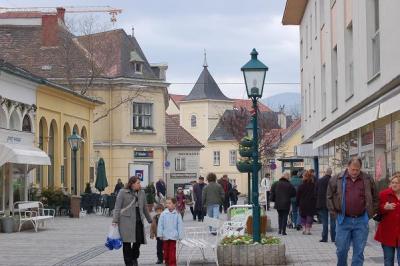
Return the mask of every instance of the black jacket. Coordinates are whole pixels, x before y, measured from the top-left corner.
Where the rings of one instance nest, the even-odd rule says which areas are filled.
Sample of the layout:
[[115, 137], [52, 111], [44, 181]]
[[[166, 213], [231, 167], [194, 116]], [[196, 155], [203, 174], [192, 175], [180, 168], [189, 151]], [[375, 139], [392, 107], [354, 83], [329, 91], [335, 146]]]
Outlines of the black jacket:
[[297, 204], [299, 207], [300, 215], [303, 216], [313, 216], [316, 212], [316, 207], [315, 190], [315, 186], [313, 182], [303, 182], [299, 187], [297, 191], [297, 197], [296, 195]]
[[271, 201], [275, 201], [275, 208], [278, 210], [290, 210], [291, 200], [291, 198], [296, 196], [296, 191], [294, 187], [287, 179], [283, 178], [281, 178], [278, 182], [274, 183], [271, 188]]
[[331, 177], [330, 175], [325, 175], [325, 176], [319, 179], [316, 185], [315, 193], [316, 195], [317, 200], [316, 207], [319, 210], [326, 210], [327, 208], [326, 200], [327, 198], [327, 190], [329, 182], [329, 181]]

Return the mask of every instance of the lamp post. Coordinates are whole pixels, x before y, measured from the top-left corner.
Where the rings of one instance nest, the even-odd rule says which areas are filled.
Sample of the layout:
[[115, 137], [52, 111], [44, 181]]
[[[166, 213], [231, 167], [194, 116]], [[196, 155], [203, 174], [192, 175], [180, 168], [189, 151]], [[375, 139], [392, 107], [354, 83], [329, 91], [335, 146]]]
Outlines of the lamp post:
[[252, 100], [253, 104], [253, 113], [252, 117], [253, 127], [253, 152], [252, 157], [253, 161], [252, 178], [252, 188], [253, 222], [253, 242], [261, 242], [260, 229], [260, 208], [259, 201], [258, 172], [260, 168], [259, 166], [258, 143], [258, 127], [257, 123], [258, 115], [258, 109], [257, 107], [258, 99], [262, 97], [265, 78], [266, 73], [269, 68], [257, 59], [258, 53], [254, 48], [251, 53], [251, 60], [244, 65], [241, 69], [243, 73], [248, 97]]
[[72, 135], [68, 137], [68, 143], [69, 143], [74, 156], [74, 194], [77, 195], [77, 152], [80, 148], [80, 146], [83, 141], [83, 139], [77, 133], [75, 128], [73, 129], [73, 133]]

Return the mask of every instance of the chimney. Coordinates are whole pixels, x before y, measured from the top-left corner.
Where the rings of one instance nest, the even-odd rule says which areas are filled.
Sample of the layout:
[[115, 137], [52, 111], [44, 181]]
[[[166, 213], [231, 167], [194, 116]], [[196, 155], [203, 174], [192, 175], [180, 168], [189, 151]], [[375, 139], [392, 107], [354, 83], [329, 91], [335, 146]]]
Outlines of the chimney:
[[65, 11], [65, 8], [61, 7], [57, 7], [57, 18], [61, 20], [64, 24], [65, 21], [64, 20]]
[[131, 36], [134, 37], [134, 27], [132, 25], [131, 32]]
[[47, 47], [52, 47], [57, 46], [58, 42], [58, 35], [57, 37], [58, 31], [58, 13], [57, 15], [53, 14], [43, 14], [42, 17], [42, 46]]

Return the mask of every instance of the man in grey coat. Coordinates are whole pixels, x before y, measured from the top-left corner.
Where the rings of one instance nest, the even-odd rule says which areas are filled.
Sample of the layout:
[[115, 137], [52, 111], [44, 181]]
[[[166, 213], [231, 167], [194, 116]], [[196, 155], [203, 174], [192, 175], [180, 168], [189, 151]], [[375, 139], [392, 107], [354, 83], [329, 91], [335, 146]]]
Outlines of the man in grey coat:
[[144, 230], [144, 220], [151, 224], [152, 220], [146, 207], [146, 199], [144, 191], [141, 190], [140, 181], [138, 177], [135, 176], [130, 178], [125, 188], [120, 190], [116, 200], [113, 219], [113, 226], [118, 226], [123, 243], [123, 253], [125, 264], [128, 266], [134, 266], [138, 265], [137, 260], [140, 254], [140, 244], [146, 244], [146, 240]]
[[216, 175], [213, 173], [209, 173], [207, 176], [208, 185], [203, 189], [202, 194], [202, 200], [203, 204], [207, 209], [207, 216], [214, 218], [219, 218], [219, 206], [222, 205], [225, 197], [225, 193], [221, 185], [216, 182]]

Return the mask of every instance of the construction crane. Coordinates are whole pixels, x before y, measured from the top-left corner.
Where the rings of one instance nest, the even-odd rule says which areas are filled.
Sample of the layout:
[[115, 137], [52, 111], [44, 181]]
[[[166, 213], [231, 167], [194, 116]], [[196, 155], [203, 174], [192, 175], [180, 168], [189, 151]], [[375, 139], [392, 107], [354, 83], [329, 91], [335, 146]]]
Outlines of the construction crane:
[[[117, 15], [121, 13], [122, 13], [122, 9], [115, 8], [108, 6], [84, 6], [80, 7], [70, 6], [62, 7], [63, 9], [64, 8], [66, 13], [99, 13], [104, 12], [108, 13], [111, 17], [110, 16], [110, 21], [114, 24], [117, 20]], [[56, 9], [61, 7], [23, 7], [24, 8], [16, 7], [9, 8], [5, 7], [0, 7], [0, 13], [7, 12], [28, 12], [32, 11], [34, 12], [53, 13]]]

